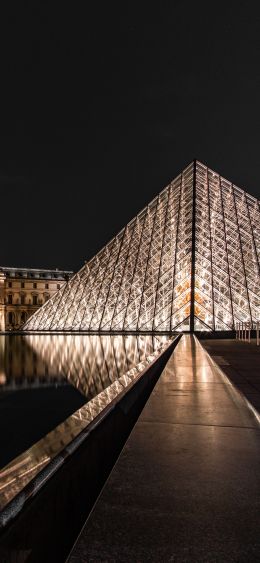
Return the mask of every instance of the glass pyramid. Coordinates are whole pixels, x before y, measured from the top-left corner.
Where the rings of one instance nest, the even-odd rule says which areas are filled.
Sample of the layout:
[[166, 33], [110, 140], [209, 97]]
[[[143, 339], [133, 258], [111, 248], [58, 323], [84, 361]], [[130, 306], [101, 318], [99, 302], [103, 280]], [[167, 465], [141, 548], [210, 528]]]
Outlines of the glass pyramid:
[[24, 325], [25, 331], [77, 331], [158, 332], [209, 330], [231, 330], [237, 321], [260, 321], [260, 216], [259, 201], [217, 174], [198, 161], [194, 161], [175, 179], [115, 237], [42, 307]]

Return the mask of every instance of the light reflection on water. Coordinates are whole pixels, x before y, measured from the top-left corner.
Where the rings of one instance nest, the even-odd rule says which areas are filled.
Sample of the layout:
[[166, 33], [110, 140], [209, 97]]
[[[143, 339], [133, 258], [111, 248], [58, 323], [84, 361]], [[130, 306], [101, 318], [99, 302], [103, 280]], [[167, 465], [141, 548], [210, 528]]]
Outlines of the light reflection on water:
[[153, 354], [168, 338], [164, 336], [157, 337], [141, 335], [100, 335], [50, 334], [48, 335], [0, 335], [0, 427], [2, 431], [0, 435], [0, 468], [37, 442], [76, 412], [85, 404], [100, 396], [106, 389], [110, 390], [119, 379], [137, 366], [141, 367], [146, 358]]
[[[167, 336], [135, 335], [57, 335], [0, 336], [0, 370], [1, 376], [0, 399], [3, 405], [7, 398], [7, 407], [12, 409], [7, 423], [7, 408], [2, 418], [4, 429], [1, 440], [5, 440], [8, 448], [13, 433], [14, 438], [13, 451], [9, 453], [11, 461], [1, 465], [0, 476], [0, 509], [16, 495], [44, 467], [56, 456], [73, 442], [104, 409], [133, 383], [140, 373], [144, 372], [169, 344], [172, 339]], [[30, 436], [31, 443], [17, 452], [17, 443], [26, 432], [26, 427], [29, 433], [33, 429], [34, 439]], [[36, 438], [38, 430], [35, 426], [44, 419], [49, 429]], [[64, 417], [53, 425], [53, 416], [59, 408]], [[17, 422], [17, 405], [19, 410], [23, 406], [23, 419]], [[72, 400], [71, 412], [65, 416], [64, 404], [68, 408], [67, 403]], [[48, 401], [41, 401], [40, 412], [37, 406], [41, 396], [47, 395]], [[80, 398], [81, 404], [75, 407], [75, 395]], [[30, 426], [23, 425], [26, 414]], [[30, 406], [29, 397], [38, 401]], [[49, 407], [50, 397], [52, 401], [53, 413]], [[0, 443], [0, 450], [4, 451], [4, 445]], [[11, 397], [16, 397], [15, 401], [11, 404]], [[46, 420], [52, 415], [52, 420]]]
[[69, 382], [89, 400], [94, 397], [121, 376], [143, 360], [170, 338], [166, 336], [138, 335], [75, 335], [71, 334], [61, 335], [20, 335], [0, 336], [0, 391], [9, 388], [22, 388], [60, 385]]
[[31, 347], [24, 337], [20, 335], [0, 335], [0, 392], [10, 390], [49, 386], [66, 383], [63, 376], [57, 373], [56, 368], [52, 369], [47, 359], [39, 357], [35, 350]]
[[67, 335], [30, 335], [24, 337], [26, 341], [37, 354], [39, 359], [47, 362], [50, 370], [59, 376], [63, 376], [88, 399], [93, 398], [116, 380], [134, 367], [155, 351], [169, 337], [161, 336], [157, 337], [142, 335]]

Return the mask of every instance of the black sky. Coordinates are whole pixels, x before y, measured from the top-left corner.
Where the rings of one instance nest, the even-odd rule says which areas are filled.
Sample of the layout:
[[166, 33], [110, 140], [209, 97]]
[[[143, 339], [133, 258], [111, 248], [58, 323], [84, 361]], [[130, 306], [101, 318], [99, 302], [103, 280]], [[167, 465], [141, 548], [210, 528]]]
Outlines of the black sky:
[[94, 254], [195, 157], [260, 199], [260, 162], [259, 158], [260, 110], [260, 11], [252, 2], [158, 2], [156, 7], [152, 3], [133, 2], [83, 3], [81, 11], [78, 4], [35, 3], [35, 12], [25, 10], [23, 3], [2, 17], [1, 78], [0, 176], [1, 180], [1, 240], [0, 265], [77, 269]]

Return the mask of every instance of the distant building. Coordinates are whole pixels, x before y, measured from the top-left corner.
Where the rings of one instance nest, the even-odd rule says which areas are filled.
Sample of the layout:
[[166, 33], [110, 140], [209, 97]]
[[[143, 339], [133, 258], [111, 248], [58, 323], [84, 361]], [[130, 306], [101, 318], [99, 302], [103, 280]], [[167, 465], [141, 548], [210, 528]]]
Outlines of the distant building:
[[16, 330], [20, 328], [29, 317], [51, 297], [55, 294], [68, 279], [72, 276], [73, 272], [70, 271], [39, 269], [4, 267], [0, 267], [0, 331]]

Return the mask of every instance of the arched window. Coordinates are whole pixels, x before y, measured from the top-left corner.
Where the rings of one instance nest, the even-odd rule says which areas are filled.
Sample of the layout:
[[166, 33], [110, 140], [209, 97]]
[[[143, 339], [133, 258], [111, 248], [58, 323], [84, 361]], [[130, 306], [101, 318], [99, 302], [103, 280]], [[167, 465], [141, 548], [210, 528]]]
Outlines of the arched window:
[[46, 293], [45, 292], [44, 297], [45, 302], [48, 301], [48, 300], [50, 296], [50, 295]]
[[27, 315], [25, 311], [22, 311], [21, 314], [21, 323], [24, 323], [26, 321], [27, 317]]
[[13, 302], [13, 298], [12, 294], [8, 294], [8, 304], [12, 304]]
[[24, 306], [25, 302], [25, 294], [23, 293], [21, 293], [21, 304], [23, 304]]
[[37, 299], [37, 295], [33, 295], [32, 297], [33, 301], [33, 305], [37, 305], [38, 304]]
[[14, 313], [12, 312], [8, 312], [8, 324], [10, 325], [14, 325], [15, 323]]

